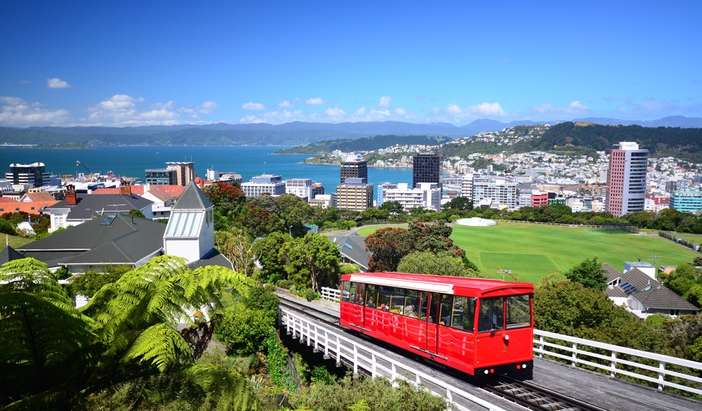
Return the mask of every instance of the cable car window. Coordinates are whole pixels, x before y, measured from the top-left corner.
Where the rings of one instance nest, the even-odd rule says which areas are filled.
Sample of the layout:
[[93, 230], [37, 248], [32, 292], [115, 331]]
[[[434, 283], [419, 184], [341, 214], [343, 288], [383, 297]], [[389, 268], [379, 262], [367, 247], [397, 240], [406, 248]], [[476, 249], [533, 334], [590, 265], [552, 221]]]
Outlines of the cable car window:
[[376, 307], [377, 299], [377, 289], [378, 287], [374, 285], [366, 285], [366, 296], [365, 305], [370, 308], [374, 308]]
[[518, 295], [516, 296], [511, 296], [506, 298], [507, 306], [507, 329], [514, 328], [525, 327], [530, 326], [531, 322], [530, 305], [530, 295]]
[[354, 303], [356, 299], [356, 297], [357, 283], [351, 283], [349, 291], [349, 302]]
[[390, 303], [392, 292], [392, 287], [380, 286], [378, 294], [378, 308], [384, 311], [389, 311]]
[[442, 295], [441, 303], [440, 320], [439, 324], [449, 326], [451, 323], [451, 319], [453, 300], [453, 296], [447, 295]]
[[348, 281], [344, 281], [342, 282], [341, 293], [342, 301], [347, 302], [351, 301], [350, 300], [350, 282]]
[[357, 284], [356, 285], [356, 292], [354, 296], [353, 295], [353, 300], [352, 302], [359, 305], [363, 305], [365, 296], [364, 294], [365, 288], [365, 284], [359, 283]]
[[500, 330], [503, 329], [504, 319], [504, 305], [502, 297], [498, 298], [489, 298], [481, 299], [479, 321], [479, 332]]
[[472, 298], [456, 296], [454, 299], [452, 319], [451, 327], [472, 332], [474, 327], [475, 307], [475, 299]]
[[418, 311], [419, 317], [417, 317], [421, 320], [425, 320], [426, 318], [427, 312], [428, 306], [427, 308], [427, 303], [428, 293], [420, 290], [419, 295], [419, 302]]
[[432, 293], [431, 296], [430, 309], [429, 322], [435, 323], [439, 323], [439, 319], [441, 298], [441, 294], [437, 293]]
[[400, 288], [392, 288], [392, 293], [390, 301], [389, 308], [390, 312], [398, 314], [402, 314], [404, 304], [405, 290]]
[[414, 318], [418, 318], [420, 309], [420, 303], [419, 292], [415, 290], [406, 290], [405, 295], [405, 300], [404, 304], [403, 315], [408, 316]]

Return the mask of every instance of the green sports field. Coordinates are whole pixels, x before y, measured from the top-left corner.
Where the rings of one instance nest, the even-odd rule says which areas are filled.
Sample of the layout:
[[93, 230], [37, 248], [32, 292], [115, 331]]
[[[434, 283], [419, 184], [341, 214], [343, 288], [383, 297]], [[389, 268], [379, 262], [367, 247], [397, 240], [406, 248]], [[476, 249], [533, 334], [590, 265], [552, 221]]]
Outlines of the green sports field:
[[[544, 275], [562, 273], [587, 258], [596, 257], [622, 271], [624, 261], [635, 261], [639, 259], [661, 265], [677, 265], [692, 261], [697, 254], [690, 250], [671, 241], [653, 235], [603, 231], [591, 228], [555, 226], [537, 224], [504, 222], [500, 221], [496, 226], [486, 227], [474, 227], [454, 226], [452, 238], [457, 245], [465, 249], [469, 258], [479, 266], [484, 275], [497, 278], [510, 277], [525, 281], [536, 282]], [[368, 226], [361, 235], [369, 235], [373, 230], [373, 226]], [[503, 271], [511, 271], [511, 274], [503, 274]]]

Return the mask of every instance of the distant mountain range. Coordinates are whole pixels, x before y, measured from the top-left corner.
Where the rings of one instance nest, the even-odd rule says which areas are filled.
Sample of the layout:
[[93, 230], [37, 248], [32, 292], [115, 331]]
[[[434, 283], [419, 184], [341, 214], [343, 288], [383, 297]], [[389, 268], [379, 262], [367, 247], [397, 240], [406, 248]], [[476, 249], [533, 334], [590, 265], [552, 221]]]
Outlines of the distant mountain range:
[[[452, 137], [468, 137], [483, 131], [494, 131], [513, 126], [540, 124], [545, 122], [523, 121], [503, 122], [495, 120], [480, 119], [462, 126], [457, 126], [447, 123], [436, 123], [422, 124], [392, 121], [378, 122], [316, 123], [308, 122], [294, 122], [274, 125], [270, 124], [230, 124], [222, 123], [202, 125], [150, 126], [128, 127], [32, 127], [26, 128], [0, 127], [0, 144], [34, 144], [44, 146], [85, 146], [156, 145], [286, 145], [291, 146], [336, 139], [350, 139], [383, 135], [405, 136], [410, 135]], [[647, 127], [667, 127], [702, 128], [702, 118], [676, 116], [650, 121], [632, 121], [604, 118], [586, 118], [574, 120], [609, 125], [639, 125]]]

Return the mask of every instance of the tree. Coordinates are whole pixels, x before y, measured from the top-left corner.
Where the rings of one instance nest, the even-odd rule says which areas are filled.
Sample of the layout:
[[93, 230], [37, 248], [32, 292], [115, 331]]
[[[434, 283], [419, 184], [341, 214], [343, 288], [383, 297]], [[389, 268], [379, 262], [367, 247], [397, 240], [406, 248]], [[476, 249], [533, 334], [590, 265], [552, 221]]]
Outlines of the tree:
[[679, 295], [686, 297], [690, 289], [697, 284], [702, 284], [702, 275], [692, 266], [688, 264], [682, 264], [664, 280], [664, 284], [673, 291]]
[[235, 302], [224, 311], [223, 318], [217, 326], [216, 333], [219, 341], [227, 345], [227, 354], [246, 355], [255, 354], [260, 348], [268, 337], [274, 336], [276, 332], [275, 328], [277, 317], [278, 300], [271, 288], [257, 287], [247, 295]]
[[251, 236], [244, 230], [240, 228], [233, 228], [226, 231], [217, 231], [215, 234], [215, 244], [217, 249], [232, 263], [234, 271], [249, 276], [253, 275], [255, 266], [254, 265], [255, 254], [253, 248]]
[[265, 237], [257, 240], [253, 243], [254, 253], [256, 258], [262, 267], [260, 271], [261, 278], [264, 282], [273, 283], [282, 279], [287, 278], [287, 274], [285, 270], [285, 263], [281, 251], [287, 242], [292, 241], [292, 237], [286, 233], [274, 232]]
[[473, 277], [477, 276], [477, 272], [466, 267], [462, 259], [448, 252], [443, 252], [436, 254], [429, 251], [418, 251], [413, 252], [402, 258], [397, 268], [398, 271], [409, 273], [420, 273], [442, 275], [468, 277]]
[[451, 199], [448, 203], [444, 204], [442, 208], [447, 211], [469, 211], [473, 209], [473, 204], [470, 198], [463, 197], [458, 197]]
[[596, 257], [594, 258], [585, 260], [565, 273], [565, 277], [571, 281], [579, 283], [586, 287], [601, 291], [607, 287], [607, 279], [606, 272]]
[[325, 237], [318, 234], [308, 233], [304, 237], [287, 242], [282, 249], [285, 263], [285, 269], [288, 275], [288, 279], [292, 280], [299, 289], [310, 288], [315, 291], [319, 291], [321, 286], [334, 286], [338, 283], [339, 267], [341, 256], [336, 246]]
[[399, 228], [394, 228], [382, 228], [367, 237], [365, 241], [366, 246], [370, 254], [369, 271], [395, 271], [401, 259], [410, 252], [413, 248], [410, 237], [407, 230]]
[[138, 209], [131, 209], [128, 214], [131, 218], [145, 218], [145, 217], [142, 211]]
[[239, 185], [225, 182], [216, 182], [204, 188], [204, 192], [216, 208], [229, 208], [244, 201], [245, 196]]

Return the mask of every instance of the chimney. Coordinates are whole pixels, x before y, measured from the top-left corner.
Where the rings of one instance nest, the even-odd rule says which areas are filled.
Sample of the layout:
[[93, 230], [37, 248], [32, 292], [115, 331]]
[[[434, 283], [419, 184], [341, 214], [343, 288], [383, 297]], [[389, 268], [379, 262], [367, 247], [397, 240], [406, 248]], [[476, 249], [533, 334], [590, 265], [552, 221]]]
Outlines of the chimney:
[[120, 194], [123, 195], [131, 196], [132, 194], [131, 190], [131, 186], [128, 182], [124, 182], [124, 180], [120, 186]]
[[74, 185], [67, 185], [66, 188], [65, 198], [66, 204], [71, 205], [76, 205], [77, 203], [77, 198]]

